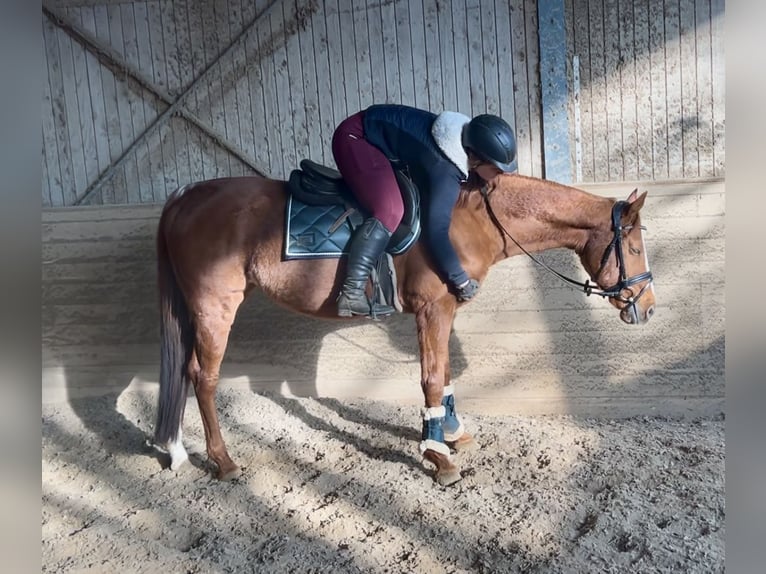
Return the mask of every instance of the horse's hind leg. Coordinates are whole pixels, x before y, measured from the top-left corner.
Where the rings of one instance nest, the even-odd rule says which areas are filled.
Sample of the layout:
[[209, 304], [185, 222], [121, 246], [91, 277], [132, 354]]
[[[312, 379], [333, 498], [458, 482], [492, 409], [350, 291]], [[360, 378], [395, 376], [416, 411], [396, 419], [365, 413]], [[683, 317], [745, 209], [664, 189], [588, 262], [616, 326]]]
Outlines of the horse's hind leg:
[[221, 434], [215, 401], [215, 394], [219, 380], [220, 368], [237, 308], [244, 298], [242, 293], [231, 293], [226, 299], [218, 304], [205, 306], [205, 312], [195, 314], [196, 339], [195, 346], [196, 365], [191, 366], [191, 378], [193, 383], [205, 432], [208, 457], [218, 466], [217, 479], [230, 480], [240, 475], [239, 467], [230, 458]]

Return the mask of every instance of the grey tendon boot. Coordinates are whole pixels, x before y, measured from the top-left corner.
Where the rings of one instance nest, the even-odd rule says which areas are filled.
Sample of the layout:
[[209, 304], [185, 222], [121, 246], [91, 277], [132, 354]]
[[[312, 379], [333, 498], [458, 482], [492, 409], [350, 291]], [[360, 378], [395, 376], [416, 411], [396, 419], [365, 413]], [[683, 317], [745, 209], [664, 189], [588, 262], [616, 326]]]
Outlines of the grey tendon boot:
[[[385, 249], [392, 234], [383, 225], [377, 218], [368, 218], [357, 230], [352, 238], [349, 253], [347, 259], [347, 274], [337, 301], [338, 305], [338, 317], [348, 317], [359, 315], [367, 316], [371, 314], [370, 302], [365, 292], [365, 287], [373, 267]], [[375, 305], [375, 315], [387, 315], [396, 311], [393, 307], [382, 305]]]

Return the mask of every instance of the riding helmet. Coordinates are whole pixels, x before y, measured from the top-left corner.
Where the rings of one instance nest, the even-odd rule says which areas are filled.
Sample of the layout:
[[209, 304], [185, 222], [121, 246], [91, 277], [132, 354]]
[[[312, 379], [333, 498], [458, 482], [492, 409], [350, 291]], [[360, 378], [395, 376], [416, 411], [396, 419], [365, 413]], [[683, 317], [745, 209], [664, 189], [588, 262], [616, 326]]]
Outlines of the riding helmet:
[[482, 114], [476, 116], [464, 126], [462, 134], [462, 145], [466, 150], [470, 150], [483, 161], [493, 164], [504, 172], [511, 172], [516, 170], [516, 142], [514, 132], [508, 123], [500, 117], [489, 114]]

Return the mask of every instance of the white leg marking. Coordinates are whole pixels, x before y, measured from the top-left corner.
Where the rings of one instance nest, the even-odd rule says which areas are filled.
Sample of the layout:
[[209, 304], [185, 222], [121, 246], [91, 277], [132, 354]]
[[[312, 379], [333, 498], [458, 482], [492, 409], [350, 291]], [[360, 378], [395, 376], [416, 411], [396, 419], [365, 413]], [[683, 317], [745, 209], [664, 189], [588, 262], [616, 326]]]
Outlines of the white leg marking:
[[176, 471], [188, 460], [188, 454], [182, 443], [182, 430], [181, 425], [179, 425], [178, 434], [176, 440], [168, 443], [168, 452], [171, 458], [171, 464], [170, 466], [171, 470]]

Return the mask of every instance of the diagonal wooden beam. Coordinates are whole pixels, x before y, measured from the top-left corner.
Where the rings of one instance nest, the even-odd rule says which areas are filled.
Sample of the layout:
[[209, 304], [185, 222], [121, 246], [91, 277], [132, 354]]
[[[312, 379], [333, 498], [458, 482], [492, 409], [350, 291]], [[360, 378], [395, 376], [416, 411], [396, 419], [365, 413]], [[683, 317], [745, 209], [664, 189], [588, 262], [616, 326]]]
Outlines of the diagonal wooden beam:
[[207, 76], [212, 68], [235, 50], [251, 30], [268, 12], [277, 1], [273, 0], [245, 26], [238, 36], [210, 63], [206, 67], [196, 79], [175, 99], [127, 62], [115, 51], [104, 44], [88, 32], [80, 29], [68, 18], [45, 3], [42, 8], [43, 12], [54, 24], [62, 29], [87, 50], [96, 56], [101, 63], [120, 76], [127, 76], [159, 99], [168, 104], [168, 108], [154, 119], [136, 139], [123, 151], [122, 155], [108, 166], [73, 204], [80, 205], [114, 175], [139, 145], [164, 124], [174, 115], [180, 115], [195, 125], [218, 144], [261, 175], [265, 175], [266, 171], [238, 147], [227, 141], [222, 134], [184, 107], [185, 102], [195, 89]]

